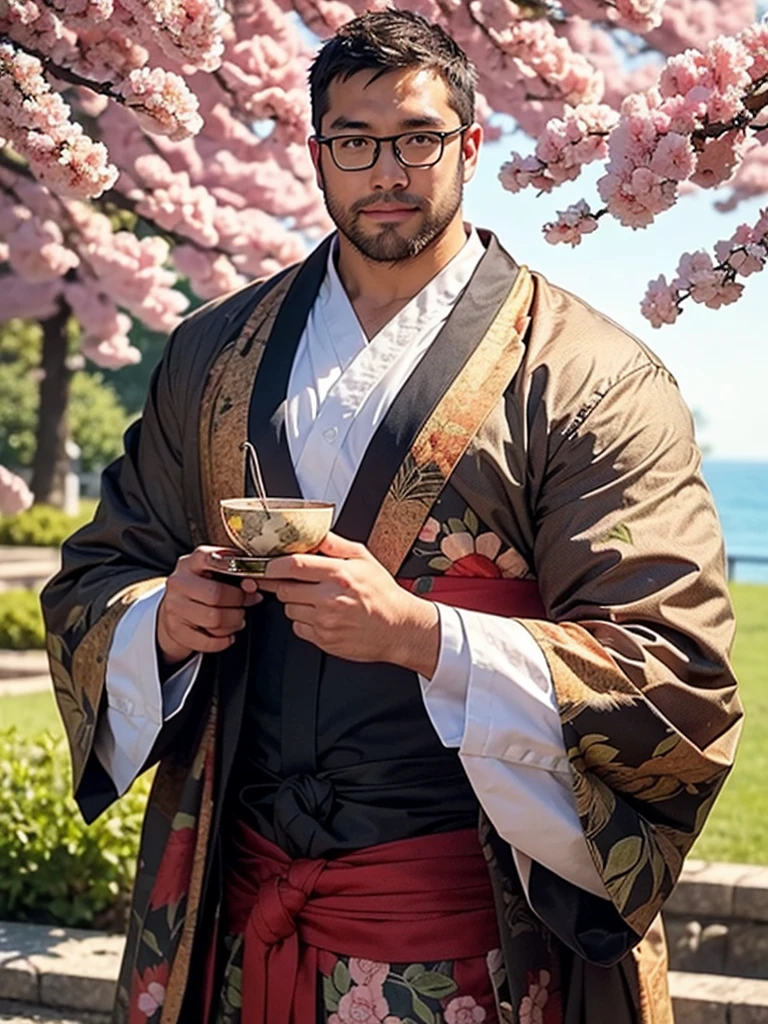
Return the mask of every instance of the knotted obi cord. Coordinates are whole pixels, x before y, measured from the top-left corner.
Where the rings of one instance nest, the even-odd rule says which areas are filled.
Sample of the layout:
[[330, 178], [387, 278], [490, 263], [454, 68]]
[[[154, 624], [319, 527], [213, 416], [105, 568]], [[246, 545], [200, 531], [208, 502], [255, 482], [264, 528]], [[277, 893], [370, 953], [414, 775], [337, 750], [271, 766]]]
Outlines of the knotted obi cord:
[[248, 1024], [311, 1024], [316, 1018], [319, 950], [382, 962], [416, 962], [483, 957], [499, 943], [489, 875], [474, 828], [387, 843], [332, 860], [293, 859], [240, 821], [236, 824], [232, 863], [225, 888], [229, 931], [243, 936], [242, 1020]]

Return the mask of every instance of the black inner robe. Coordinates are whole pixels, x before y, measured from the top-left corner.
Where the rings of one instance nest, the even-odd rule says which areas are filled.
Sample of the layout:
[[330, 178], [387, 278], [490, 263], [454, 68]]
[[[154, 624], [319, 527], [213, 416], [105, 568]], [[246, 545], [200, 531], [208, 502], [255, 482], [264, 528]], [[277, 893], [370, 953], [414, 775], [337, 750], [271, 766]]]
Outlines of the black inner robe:
[[[280, 603], [271, 594], [250, 615], [250, 662], [229, 788], [229, 809], [292, 856], [327, 857], [391, 841], [477, 826], [478, 803], [455, 750], [444, 748], [429, 719], [416, 673], [386, 663], [360, 664], [329, 656], [295, 636]], [[351, 540], [366, 541], [386, 491], [418, 433], [492, 323], [516, 276], [517, 266], [490, 237], [487, 254], [424, 358], [401, 390], [373, 436], [334, 529]], [[269, 495], [301, 498], [285, 433], [285, 398], [296, 348], [326, 267], [327, 244], [315, 250], [294, 282], [278, 316], [257, 374], [249, 414], [249, 436], [259, 453]]]

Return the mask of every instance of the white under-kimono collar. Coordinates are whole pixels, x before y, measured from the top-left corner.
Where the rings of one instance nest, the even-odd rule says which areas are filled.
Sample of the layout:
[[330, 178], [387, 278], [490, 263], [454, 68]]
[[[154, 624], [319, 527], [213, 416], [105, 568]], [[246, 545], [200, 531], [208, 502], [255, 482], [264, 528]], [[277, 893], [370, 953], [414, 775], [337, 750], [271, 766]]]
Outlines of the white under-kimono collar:
[[[436, 319], [444, 319], [468, 283], [485, 251], [476, 229], [471, 224], [465, 224], [467, 239], [465, 245], [380, 331], [402, 339], [422, 330]], [[345, 367], [358, 351], [362, 331], [337, 269], [338, 238], [329, 249], [326, 274], [317, 297], [327, 324], [336, 328], [330, 331], [335, 340], [341, 341], [352, 330], [352, 320], [357, 328], [352, 333], [357, 334], [358, 343], [348, 352], [336, 350], [341, 367]], [[374, 342], [377, 335], [368, 341]]]
[[286, 433], [302, 495], [335, 502], [340, 511], [369, 442], [397, 395], [441, 329], [470, 280], [485, 250], [476, 231], [469, 226], [467, 241], [458, 254], [369, 341], [364, 332], [338, 274], [331, 245], [327, 271], [298, 346], [289, 383], [286, 410]]

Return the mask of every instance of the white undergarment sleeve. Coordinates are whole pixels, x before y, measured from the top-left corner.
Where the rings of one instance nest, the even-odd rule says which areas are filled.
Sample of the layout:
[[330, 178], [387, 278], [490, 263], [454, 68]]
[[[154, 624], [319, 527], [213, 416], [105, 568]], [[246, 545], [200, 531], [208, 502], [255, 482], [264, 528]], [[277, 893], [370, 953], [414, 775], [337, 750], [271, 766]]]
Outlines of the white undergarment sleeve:
[[575, 885], [604, 898], [608, 897], [585, 842], [574, 801], [570, 773], [551, 676], [543, 653], [529, 632], [514, 619], [439, 605], [441, 640], [437, 669], [431, 679], [419, 677], [428, 714], [445, 747], [458, 747], [460, 757], [476, 795], [497, 831], [511, 845], [526, 891], [532, 858]]
[[161, 685], [156, 649], [156, 621], [158, 608], [165, 591], [164, 585], [160, 584], [135, 601], [122, 617], [115, 630], [108, 655], [105, 687], [107, 703], [106, 713], [100, 717], [94, 742], [96, 756], [113, 781], [119, 796], [126, 792], [143, 767], [164, 723], [180, 711], [197, 676], [202, 656], [196, 655]]

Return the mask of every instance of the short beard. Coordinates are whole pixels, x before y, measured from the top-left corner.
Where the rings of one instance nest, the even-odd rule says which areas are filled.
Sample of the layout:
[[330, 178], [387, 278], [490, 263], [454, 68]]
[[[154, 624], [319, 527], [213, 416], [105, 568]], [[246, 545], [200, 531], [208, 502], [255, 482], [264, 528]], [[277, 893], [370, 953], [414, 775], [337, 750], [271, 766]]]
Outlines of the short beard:
[[[383, 195], [372, 195], [358, 201], [348, 210], [339, 204], [324, 186], [323, 193], [327, 211], [339, 231], [364, 257], [373, 262], [394, 263], [413, 258], [417, 256], [442, 236], [461, 207], [463, 198], [463, 169], [460, 163], [448, 193], [431, 210], [420, 197], [397, 191]], [[398, 231], [399, 225], [384, 225], [378, 234], [372, 235], [362, 231], [359, 219], [361, 210], [374, 204], [386, 206], [387, 202], [417, 207], [423, 213], [423, 223], [417, 233], [409, 237], [400, 235]]]

